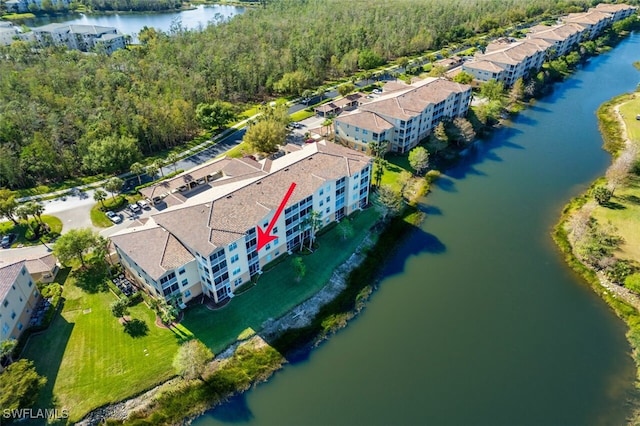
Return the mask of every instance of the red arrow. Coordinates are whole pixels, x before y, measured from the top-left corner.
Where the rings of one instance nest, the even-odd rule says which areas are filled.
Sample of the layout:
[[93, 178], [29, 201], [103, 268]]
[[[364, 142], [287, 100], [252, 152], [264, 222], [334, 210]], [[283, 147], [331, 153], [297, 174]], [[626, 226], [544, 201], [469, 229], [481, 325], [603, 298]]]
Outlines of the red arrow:
[[277, 209], [272, 219], [265, 230], [263, 231], [260, 226], [257, 226], [257, 250], [259, 250], [267, 244], [276, 239], [277, 239], [277, 236], [271, 235], [271, 231], [277, 222], [279, 217], [284, 209], [287, 202], [291, 196], [297, 184], [292, 183], [283, 199]]

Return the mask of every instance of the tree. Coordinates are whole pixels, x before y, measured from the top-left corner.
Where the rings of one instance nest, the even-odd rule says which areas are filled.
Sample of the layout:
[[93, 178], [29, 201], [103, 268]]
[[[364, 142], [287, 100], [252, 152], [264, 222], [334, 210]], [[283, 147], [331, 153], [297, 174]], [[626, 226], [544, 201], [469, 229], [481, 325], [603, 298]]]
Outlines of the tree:
[[154, 163], [155, 168], [160, 172], [161, 176], [161, 178], [164, 178], [164, 173], [163, 168], [165, 164], [165, 161], [162, 159], [157, 159]]
[[196, 118], [204, 128], [211, 130], [215, 128], [220, 129], [236, 118], [236, 114], [234, 110], [233, 105], [227, 102], [217, 100], [212, 103], [200, 103], [196, 108]]
[[111, 312], [115, 317], [120, 318], [121, 318], [126, 322], [125, 316], [129, 314], [127, 300], [123, 299], [119, 299], [115, 301], [110, 305], [111, 311]]
[[130, 167], [130, 172], [136, 176], [140, 185], [142, 185], [141, 180], [141, 175], [144, 174], [145, 170], [144, 166], [140, 163], [138, 162], [134, 162]]
[[16, 225], [18, 225], [18, 222], [16, 218], [16, 210], [18, 206], [18, 202], [16, 200], [14, 192], [8, 189], [0, 188], [0, 215], [4, 216], [12, 221]]
[[110, 135], [94, 141], [88, 145], [87, 152], [82, 159], [83, 166], [87, 169], [93, 172], [97, 172], [112, 173], [125, 170], [133, 163], [139, 159], [141, 155], [137, 145], [137, 140], [131, 137]]
[[212, 351], [199, 340], [193, 339], [182, 344], [173, 360], [173, 365], [177, 373], [187, 380], [201, 378], [206, 368], [207, 363], [214, 357]]
[[514, 83], [509, 93], [509, 99], [510, 103], [514, 103], [522, 101], [524, 98], [525, 91], [525, 87], [523, 79], [519, 77]]
[[461, 71], [453, 77], [453, 81], [462, 84], [471, 84], [473, 81], [473, 76], [465, 71]]
[[374, 166], [373, 175], [375, 180], [375, 184], [378, 188], [380, 186], [382, 177], [383, 177], [384, 173], [388, 166], [388, 161], [380, 157], [376, 157], [374, 161]]
[[625, 287], [637, 294], [640, 294], [640, 273], [634, 273], [629, 275], [625, 278], [624, 285]]
[[416, 147], [409, 152], [408, 160], [411, 167], [415, 170], [417, 175], [419, 175], [428, 167], [429, 163], [429, 153], [425, 148], [421, 147]]
[[337, 229], [338, 231], [342, 237], [343, 240], [347, 240], [353, 236], [355, 232], [353, 226], [349, 220], [345, 219], [344, 219], [338, 224]]
[[345, 83], [337, 87], [338, 94], [339, 93], [342, 97], [347, 96], [347, 95], [355, 90], [355, 85], [352, 83]]
[[100, 236], [89, 228], [81, 228], [79, 229], [72, 229], [58, 238], [54, 247], [54, 253], [62, 263], [67, 263], [73, 259], [79, 260], [82, 266], [86, 267], [84, 255], [100, 247], [102, 243]]
[[448, 134], [448, 139], [454, 141], [458, 146], [462, 147], [469, 144], [474, 140], [476, 135], [472, 124], [466, 119], [461, 117], [457, 117], [452, 121], [445, 123], [445, 129]]
[[431, 77], [442, 77], [446, 74], [447, 70], [448, 69], [444, 66], [440, 65], [435, 65], [431, 67], [431, 69], [428, 74]]
[[377, 158], [384, 158], [389, 148], [389, 141], [385, 140], [381, 141], [374, 141], [376, 140], [369, 142], [369, 148], [373, 155]]
[[299, 96], [303, 90], [311, 85], [312, 81], [311, 77], [305, 72], [299, 70], [285, 73], [279, 81], [274, 84], [274, 89], [282, 94]]
[[94, 201], [100, 202], [103, 208], [105, 207], [104, 202], [107, 196], [107, 194], [103, 189], [97, 188], [94, 192], [94, 193], [93, 197]]
[[400, 193], [403, 197], [407, 198], [409, 197], [405, 197], [405, 193], [407, 189], [407, 188], [411, 182], [412, 177], [411, 173], [405, 170], [403, 170], [400, 174], [397, 179], [397, 181], [400, 185]]
[[492, 79], [480, 85], [480, 95], [485, 98], [491, 101], [500, 100], [502, 97], [504, 90], [504, 84], [494, 79]]
[[44, 205], [37, 201], [29, 201], [25, 203], [25, 204], [30, 214], [35, 217], [39, 223], [40, 221], [40, 224], [44, 224], [43, 223], [41, 216], [44, 212]]
[[389, 217], [397, 216], [401, 211], [403, 206], [403, 201], [401, 195], [389, 185], [383, 185], [378, 188], [377, 193], [376, 206], [382, 215], [382, 220], [385, 221]]
[[150, 164], [145, 167], [146, 173], [153, 179], [157, 178], [156, 177], [159, 172], [158, 164], [154, 162]]
[[360, 52], [358, 56], [358, 67], [365, 70], [375, 68], [379, 66], [384, 64], [384, 59], [379, 55], [371, 50], [365, 49]]
[[16, 410], [22, 408], [29, 408], [33, 406], [37, 400], [38, 394], [47, 382], [47, 378], [38, 375], [33, 364], [33, 360], [21, 359], [8, 366], [4, 372], [0, 376], [0, 406], [5, 410]]
[[612, 191], [607, 188], [602, 186], [599, 186], [594, 189], [593, 194], [596, 201], [601, 205], [607, 204], [610, 200], [612, 196]]
[[305, 216], [302, 222], [301, 227], [304, 231], [309, 230], [309, 250], [311, 250], [316, 238], [316, 232], [321, 228], [322, 224], [321, 212], [313, 210]]
[[104, 189], [111, 193], [112, 195], [113, 200], [115, 200], [115, 193], [118, 193], [122, 188], [124, 184], [123, 180], [117, 177], [113, 177], [108, 180], [104, 185]]
[[291, 263], [296, 277], [296, 282], [300, 282], [303, 277], [305, 276], [306, 272], [306, 266], [303, 261], [302, 257], [298, 256], [293, 259]]
[[177, 167], [178, 155], [173, 152], [169, 153], [166, 159], [166, 163], [169, 164], [171, 164], [173, 167], [174, 173], [177, 173]]
[[617, 187], [624, 182], [631, 170], [638, 155], [638, 149], [636, 145], [632, 145], [621, 153], [614, 161], [607, 171], [605, 176], [606, 176], [609, 188], [611, 192], [612, 197]]
[[278, 121], [272, 119], [268, 120], [262, 120], [250, 126], [246, 132], [243, 140], [256, 152], [267, 154], [271, 154], [278, 151], [278, 146], [284, 144], [287, 133], [285, 125]]
[[5, 358], [9, 359], [9, 363], [13, 362], [13, 355], [14, 351], [18, 344], [17, 340], [13, 338], [9, 338], [0, 342], [0, 362]]

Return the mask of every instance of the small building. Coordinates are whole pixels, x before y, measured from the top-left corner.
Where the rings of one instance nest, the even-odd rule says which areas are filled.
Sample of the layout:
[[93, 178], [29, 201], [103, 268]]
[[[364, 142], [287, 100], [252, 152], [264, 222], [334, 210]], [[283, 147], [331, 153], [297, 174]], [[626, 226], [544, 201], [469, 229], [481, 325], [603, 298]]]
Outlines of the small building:
[[96, 48], [103, 48], [105, 52], [109, 54], [120, 48], [124, 48], [126, 44], [124, 35], [118, 32], [117, 28], [91, 25], [70, 25], [54, 23], [39, 27], [33, 28], [33, 33], [37, 42], [42, 46], [65, 46], [70, 49], [88, 52]]
[[47, 283], [53, 282], [59, 270], [59, 265], [56, 258], [53, 254], [49, 254], [42, 257], [29, 260], [26, 260], [26, 265], [27, 269], [34, 281], [38, 282]]
[[29, 321], [33, 312], [36, 307], [40, 297], [39, 293], [33, 279], [29, 273], [26, 266], [26, 262], [23, 260], [18, 262], [0, 267], [0, 342], [10, 339], [18, 339], [22, 333], [29, 325]]

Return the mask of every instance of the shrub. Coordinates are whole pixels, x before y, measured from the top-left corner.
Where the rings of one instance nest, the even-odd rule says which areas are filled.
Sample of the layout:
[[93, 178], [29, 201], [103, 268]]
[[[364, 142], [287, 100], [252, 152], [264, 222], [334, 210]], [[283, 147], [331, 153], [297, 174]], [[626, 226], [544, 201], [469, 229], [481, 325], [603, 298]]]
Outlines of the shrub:
[[613, 194], [612, 191], [605, 187], [601, 186], [594, 188], [593, 195], [598, 204], [603, 205], [609, 202]]

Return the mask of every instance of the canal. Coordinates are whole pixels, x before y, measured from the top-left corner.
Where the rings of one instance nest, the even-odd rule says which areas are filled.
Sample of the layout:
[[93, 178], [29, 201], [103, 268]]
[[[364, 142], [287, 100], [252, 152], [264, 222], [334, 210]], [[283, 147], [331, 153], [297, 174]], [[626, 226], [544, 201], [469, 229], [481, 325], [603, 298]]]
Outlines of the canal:
[[349, 326], [303, 358], [289, 364], [271, 380], [213, 410], [193, 423], [199, 426], [233, 423], [269, 425], [421, 425], [526, 425], [559, 424], [590, 425], [623, 424], [630, 410], [626, 402], [634, 383], [635, 370], [624, 335], [626, 327], [584, 282], [567, 268], [549, 236], [564, 204], [604, 171], [609, 162], [597, 126], [595, 111], [604, 100], [635, 88], [640, 76], [630, 63], [640, 59], [640, 35], [635, 34], [609, 53], [593, 59], [572, 77], [475, 148], [443, 178], [422, 205], [429, 216], [390, 258], [378, 289], [362, 314]]

